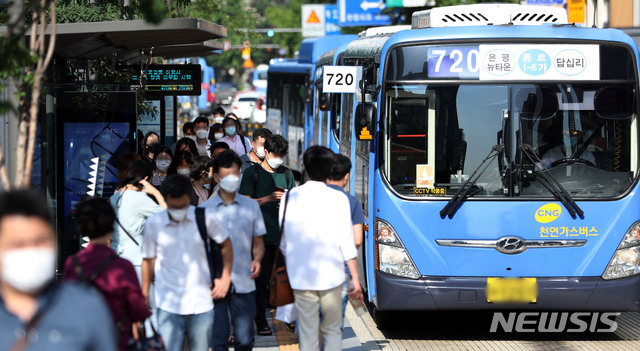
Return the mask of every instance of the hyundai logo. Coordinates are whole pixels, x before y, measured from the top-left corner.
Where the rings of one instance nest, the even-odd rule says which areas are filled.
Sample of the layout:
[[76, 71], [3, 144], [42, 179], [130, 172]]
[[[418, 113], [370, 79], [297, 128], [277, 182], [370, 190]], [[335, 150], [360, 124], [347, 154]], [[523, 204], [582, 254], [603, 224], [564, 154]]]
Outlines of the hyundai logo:
[[513, 236], [506, 236], [508, 237], [503, 237], [499, 239], [496, 243], [496, 248], [499, 252], [507, 254], [515, 254], [520, 253], [526, 250], [527, 248], [526, 244], [524, 239], [519, 237]]

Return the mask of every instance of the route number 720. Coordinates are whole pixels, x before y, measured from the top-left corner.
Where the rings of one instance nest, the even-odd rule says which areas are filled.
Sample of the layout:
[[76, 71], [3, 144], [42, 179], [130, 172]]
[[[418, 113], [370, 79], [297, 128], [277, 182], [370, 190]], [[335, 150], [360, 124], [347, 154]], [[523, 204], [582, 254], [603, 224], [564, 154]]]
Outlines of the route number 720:
[[322, 81], [323, 85], [323, 93], [352, 93], [356, 92], [361, 73], [361, 67], [349, 66], [323, 66], [323, 73]]
[[[433, 49], [430, 53], [438, 58], [437, 59], [434, 72], [437, 73], [464, 73], [462, 72], [473, 73], [478, 72], [479, 68], [478, 60], [479, 52], [477, 49], [466, 50], [454, 49], [450, 50], [442, 49]], [[445, 58], [449, 58], [443, 64]]]

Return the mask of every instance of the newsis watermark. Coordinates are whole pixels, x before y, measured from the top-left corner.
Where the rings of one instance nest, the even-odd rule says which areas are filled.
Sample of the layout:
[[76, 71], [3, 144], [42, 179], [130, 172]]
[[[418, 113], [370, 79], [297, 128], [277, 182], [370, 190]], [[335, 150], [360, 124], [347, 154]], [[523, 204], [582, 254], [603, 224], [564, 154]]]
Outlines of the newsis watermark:
[[577, 333], [589, 331], [590, 332], [615, 332], [618, 326], [614, 318], [622, 314], [619, 312], [509, 312], [507, 316], [502, 312], [494, 312], [490, 332], [504, 332], [531, 333], [535, 332], [546, 333], [559, 333], [568, 332]]

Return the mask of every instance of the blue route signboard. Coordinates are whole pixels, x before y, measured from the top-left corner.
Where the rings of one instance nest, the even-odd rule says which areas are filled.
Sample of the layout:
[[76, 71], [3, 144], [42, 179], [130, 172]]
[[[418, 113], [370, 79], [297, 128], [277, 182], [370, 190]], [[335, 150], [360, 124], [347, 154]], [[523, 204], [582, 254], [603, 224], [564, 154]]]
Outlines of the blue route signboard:
[[341, 34], [341, 30], [339, 24], [339, 13], [337, 5], [325, 5], [325, 35]]
[[339, 26], [382, 26], [391, 24], [391, 19], [389, 15], [383, 14], [382, 15], [381, 10], [385, 9], [385, 0], [338, 0], [339, 16]]

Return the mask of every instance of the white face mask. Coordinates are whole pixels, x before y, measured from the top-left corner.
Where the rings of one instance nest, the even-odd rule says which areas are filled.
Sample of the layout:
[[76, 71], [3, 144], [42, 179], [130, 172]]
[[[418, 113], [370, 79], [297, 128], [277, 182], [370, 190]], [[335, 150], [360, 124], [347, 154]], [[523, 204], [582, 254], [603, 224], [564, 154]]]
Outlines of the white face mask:
[[281, 166], [283, 162], [283, 159], [281, 158], [271, 158], [267, 156], [267, 162], [269, 166], [275, 170]]
[[204, 129], [200, 129], [196, 131], [196, 137], [202, 139], [206, 138], [208, 135], [208, 130]]
[[224, 120], [224, 117], [219, 116], [221, 117], [216, 117], [214, 118], [214, 122], [217, 123], [222, 124]]
[[188, 212], [188, 208], [183, 208], [185, 209], [167, 209], [168, 212], [170, 217], [175, 221], [180, 222], [186, 218]]
[[186, 176], [190, 176], [190, 169], [188, 168], [181, 168], [176, 170], [179, 175]]
[[224, 133], [214, 133], [214, 138], [217, 140], [222, 139], [220, 138], [224, 137]]
[[266, 155], [265, 154], [264, 148], [263, 146], [255, 149], [255, 151], [256, 155], [261, 159], [264, 159]]
[[24, 248], [5, 251], [1, 253], [2, 265], [1, 280], [21, 292], [31, 294], [40, 292], [55, 276], [56, 254], [55, 249], [51, 248]]
[[240, 178], [237, 176], [232, 174], [220, 179], [219, 186], [225, 191], [229, 193], [233, 193], [237, 191], [240, 185]]
[[156, 168], [160, 171], [164, 172], [167, 171], [170, 165], [171, 161], [167, 160], [157, 160], [156, 163]]

